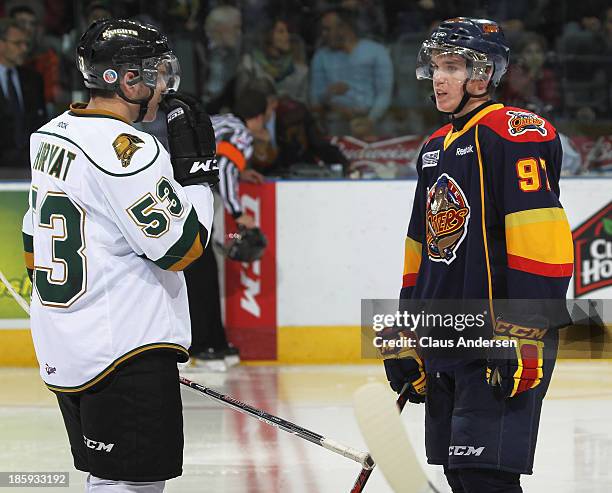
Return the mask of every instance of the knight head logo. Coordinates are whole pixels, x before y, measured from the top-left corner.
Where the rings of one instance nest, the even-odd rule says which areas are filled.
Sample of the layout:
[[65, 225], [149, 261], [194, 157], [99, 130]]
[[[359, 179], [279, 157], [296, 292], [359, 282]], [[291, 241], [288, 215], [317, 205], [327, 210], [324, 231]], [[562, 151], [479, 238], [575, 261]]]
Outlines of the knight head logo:
[[511, 117], [508, 121], [508, 131], [511, 136], [518, 136], [530, 131], [534, 131], [539, 133], [543, 136], [547, 136], [547, 130], [545, 127], [545, 121], [540, 117], [533, 113], [514, 111], [507, 111], [506, 114]]
[[444, 173], [428, 191], [426, 207], [426, 223], [427, 229], [426, 236], [428, 257], [433, 261], [442, 262], [449, 264], [456, 258], [456, 251], [466, 235], [470, 213], [470, 209], [465, 195], [453, 178]]
[[122, 133], [114, 140], [112, 145], [118, 159], [121, 161], [122, 167], [128, 167], [135, 152], [140, 149], [144, 141], [138, 137], [127, 133]]

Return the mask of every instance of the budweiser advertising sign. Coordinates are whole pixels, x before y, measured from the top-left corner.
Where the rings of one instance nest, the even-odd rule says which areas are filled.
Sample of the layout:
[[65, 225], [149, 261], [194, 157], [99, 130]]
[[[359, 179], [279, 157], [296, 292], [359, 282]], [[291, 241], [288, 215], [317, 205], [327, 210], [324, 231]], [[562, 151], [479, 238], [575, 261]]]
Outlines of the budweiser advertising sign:
[[350, 136], [332, 137], [331, 142], [337, 146], [350, 161], [352, 170], [359, 170], [364, 174], [370, 173], [376, 176], [390, 178], [395, 177], [416, 176], [416, 170], [415, 165], [420, 148], [424, 140], [422, 136], [407, 136], [370, 142], [363, 141]]
[[576, 229], [573, 233], [575, 252], [574, 297], [583, 296], [593, 291], [612, 285], [612, 201], [594, 214]]
[[[276, 262], [275, 183], [267, 183], [260, 185], [241, 183], [240, 188], [240, 197], [244, 212], [254, 218], [256, 224], [266, 236], [268, 244], [263, 256], [260, 260], [250, 263], [243, 263], [225, 259], [226, 326], [230, 340], [239, 348], [243, 359], [276, 359]], [[225, 219], [225, 233], [236, 232], [235, 220], [226, 212]]]

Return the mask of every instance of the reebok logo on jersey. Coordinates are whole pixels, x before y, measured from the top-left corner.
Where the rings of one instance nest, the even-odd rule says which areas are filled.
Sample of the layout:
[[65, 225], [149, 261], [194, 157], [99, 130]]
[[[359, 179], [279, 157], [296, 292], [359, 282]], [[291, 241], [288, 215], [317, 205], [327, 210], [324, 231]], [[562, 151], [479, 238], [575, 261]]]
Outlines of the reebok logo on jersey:
[[110, 453], [115, 444], [111, 443], [109, 444], [105, 444], [105, 443], [92, 440], [89, 439], [83, 435], [84, 442], [87, 447], [94, 450], [99, 451], [103, 451], [109, 453]]
[[49, 376], [50, 375], [56, 373], [56, 368], [51, 366], [47, 363], [45, 363], [45, 370]]
[[144, 141], [138, 137], [127, 133], [122, 133], [114, 140], [112, 145], [118, 159], [121, 161], [122, 167], [128, 167], [135, 152], [141, 148], [140, 144], [144, 144]]
[[191, 174], [195, 173], [200, 170], [207, 172], [219, 169], [218, 168], [216, 159], [209, 159], [204, 162], [202, 161], [195, 161], [192, 165], [190, 172]]
[[474, 152], [472, 144], [463, 148], [457, 148], [456, 152], [456, 156], [462, 156]]
[[423, 154], [422, 157], [422, 168], [430, 167], [434, 167], [438, 164], [439, 158], [440, 150], [435, 150], [437, 151], [431, 151]]
[[449, 456], [480, 456], [485, 448], [484, 446], [480, 447], [468, 446], [449, 446]]

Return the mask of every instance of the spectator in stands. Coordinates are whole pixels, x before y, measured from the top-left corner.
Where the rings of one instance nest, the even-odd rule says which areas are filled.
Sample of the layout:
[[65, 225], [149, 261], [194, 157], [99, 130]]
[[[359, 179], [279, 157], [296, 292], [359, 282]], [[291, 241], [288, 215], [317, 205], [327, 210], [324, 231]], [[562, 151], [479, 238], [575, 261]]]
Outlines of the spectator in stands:
[[289, 96], [293, 99], [305, 102], [307, 97], [308, 68], [304, 61], [305, 56], [303, 43], [291, 28], [288, 21], [283, 18], [277, 18], [264, 29], [260, 46], [243, 56], [238, 73], [237, 92], [239, 92], [253, 80], [265, 78], [270, 80], [274, 85], [277, 94]]
[[390, 15], [388, 19], [395, 21], [395, 28], [393, 31], [393, 37], [403, 37], [415, 41], [422, 38], [424, 32], [428, 31], [442, 19], [448, 18], [454, 16], [459, 15], [461, 10], [456, 6], [456, 2], [452, 0], [420, 0], [416, 1], [400, 3], [394, 20]]
[[[241, 54], [242, 20], [240, 11], [235, 7], [227, 5], [222, 5], [212, 9], [206, 18], [204, 23], [205, 39], [198, 42], [196, 46], [196, 52], [200, 85], [202, 97], [210, 113], [209, 102], [221, 98], [227, 98], [230, 93], [230, 101], [233, 97], [233, 88], [229, 85], [234, 85]], [[220, 102], [214, 109], [216, 113], [224, 106], [224, 102]]]
[[46, 115], [44, 101], [44, 91], [42, 78], [37, 72], [22, 66], [29, 48], [28, 36], [19, 23], [12, 19], [0, 19], [0, 86], [1, 90], [0, 105], [0, 167], [29, 169], [29, 135], [46, 122]]
[[61, 60], [62, 80], [66, 90], [65, 98], [65, 102], [71, 102], [87, 100], [88, 92], [83, 83], [83, 79], [82, 75], [78, 69], [75, 58], [76, 46], [82, 34], [90, 24], [97, 20], [114, 17], [109, 0], [95, 0], [86, 4], [81, 15], [77, 20], [76, 25], [68, 32], [63, 35], [61, 41]]
[[351, 12], [343, 9], [334, 9], [325, 13], [321, 19], [322, 33], [322, 45], [316, 52], [311, 63], [311, 82], [310, 93], [313, 110], [320, 114], [329, 132], [335, 135], [346, 134], [349, 130], [354, 119], [365, 120], [367, 125], [375, 122], [383, 116], [390, 104], [393, 84], [393, 68], [387, 49], [378, 42], [359, 38], [354, 27], [355, 18]]
[[387, 31], [387, 25], [383, 6], [383, 2], [375, 0], [343, 0], [339, 3], [341, 7], [353, 13], [355, 17], [355, 28], [359, 36], [382, 41], [386, 39]]
[[544, 38], [534, 33], [525, 33], [521, 38], [518, 51], [518, 59], [510, 65], [504, 83], [501, 88], [501, 100], [506, 104], [526, 108], [540, 107], [547, 113], [555, 113], [560, 109], [561, 97], [560, 91], [559, 76], [551, 67], [546, 64], [547, 46]]
[[37, 12], [36, 7], [27, 2], [13, 4], [8, 12], [9, 16], [19, 24], [27, 36], [29, 44], [29, 51], [24, 65], [33, 69], [41, 75], [44, 83], [44, 95], [47, 112], [55, 113], [54, 105], [60, 98], [62, 88], [60, 81], [60, 59], [58, 54], [46, 38], [44, 34], [44, 27], [42, 23], [42, 12]]
[[612, 6], [607, 8], [605, 22], [605, 30], [606, 50], [605, 54], [606, 58], [606, 67], [608, 94], [608, 115], [612, 109]]
[[567, 113], [573, 116], [593, 114], [608, 117], [608, 109], [609, 85], [607, 78], [606, 71], [605, 49], [606, 43], [603, 27], [600, 18], [603, 8], [596, 2], [586, 0], [576, 5], [576, 12], [571, 13], [573, 20], [566, 25], [563, 33], [558, 42], [559, 56], [563, 63], [563, 97]]
[[250, 130], [254, 140], [253, 145], [254, 150], [252, 162], [253, 166], [264, 174], [285, 176], [290, 174], [290, 167], [296, 164], [305, 165], [341, 164], [345, 171], [348, 167], [348, 160], [338, 148], [327, 140], [313, 116], [305, 104], [286, 95], [277, 96], [273, 83], [268, 79], [252, 80], [247, 89], [265, 94], [268, 100], [268, 104], [264, 119], [264, 125], [260, 128]]

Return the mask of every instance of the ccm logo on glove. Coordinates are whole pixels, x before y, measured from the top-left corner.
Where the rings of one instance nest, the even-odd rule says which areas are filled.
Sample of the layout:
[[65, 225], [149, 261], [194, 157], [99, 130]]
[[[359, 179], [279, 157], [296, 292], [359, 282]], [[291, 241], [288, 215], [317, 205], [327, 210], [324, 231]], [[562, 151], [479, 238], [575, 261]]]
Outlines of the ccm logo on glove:
[[190, 173], [195, 173], [200, 170], [207, 172], [211, 171], [218, 170], [217, 161], [216, 159], [209, 159], [205, 161], [195, 161], [192, 165], [191, 170], [190, 168]]

